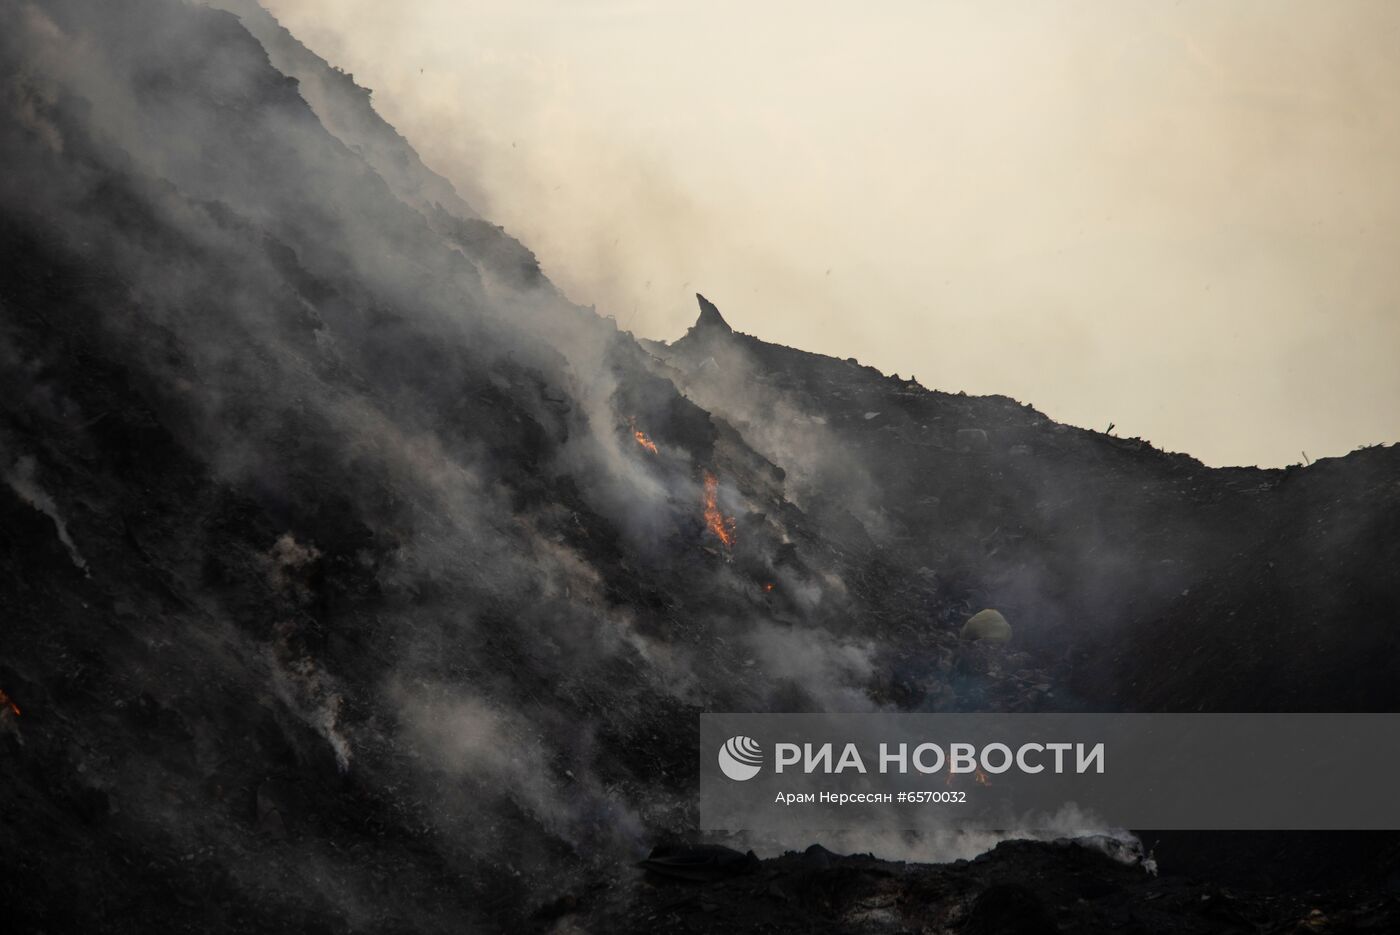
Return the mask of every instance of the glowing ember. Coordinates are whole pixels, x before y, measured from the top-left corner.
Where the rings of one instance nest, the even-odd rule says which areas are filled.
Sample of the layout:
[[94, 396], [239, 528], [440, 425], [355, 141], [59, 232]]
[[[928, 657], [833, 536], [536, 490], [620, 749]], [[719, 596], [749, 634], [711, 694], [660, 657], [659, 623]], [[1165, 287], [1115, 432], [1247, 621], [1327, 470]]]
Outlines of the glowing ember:
[[0, 690], [0, 710], [7, 708], [16, 716], [21, 716], [21, 711], [18, 705], [2, 690]]
[[733, 517], [727, 517], [719, 510], [717, 502], [718, 494], [718, 479], [713, 473], [706, 471], [703, 478], [704, 488], [704, 518], [707, 526], [727, 548], [732, 548], [735, 541], [735, 521]]
[[657, 447], [647, 434], [639, 430], [636, 425], [635, 417], [629, 418], [629, 423], [632, 434], [637, 443], [643, 448], [653, 454], [659, 453]]
[[988, 786], [991, 784], [987, 775], [979, 766], [975, 773], [975, 779], [976, 783], [984, 786]]
[[775, 586], [772, 582], [763, 584], [763, 590], [766, 592], [771, 592], [774, 590]]

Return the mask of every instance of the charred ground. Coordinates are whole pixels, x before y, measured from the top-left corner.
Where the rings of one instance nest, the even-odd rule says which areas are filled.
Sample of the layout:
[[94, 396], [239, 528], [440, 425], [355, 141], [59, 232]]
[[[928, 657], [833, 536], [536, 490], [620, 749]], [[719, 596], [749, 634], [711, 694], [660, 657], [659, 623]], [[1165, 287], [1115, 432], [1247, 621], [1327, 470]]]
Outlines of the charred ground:
[[[632, 867], [654, 845], [693, 842], [696, 714], [706, 710], [1396, 710], [1400, 448], [1377, 448], [1287, 471], [1216, 470], [1141, 442], [1059, 425], [1012, 399], [958, 396], [734, 333], [707, 301], [694, 330], [673, 345], [641, 342], [554, 291], [528, 250], [477, 215], [370, 108], [367, 93], [303, 48], [252, 3], [220, 3], [237, 14], [171, 0], [0, 2], [0, 388], [0, 614], [0, 816], [7, 844], [0, 893], [21, 930], [459, 930], [463, 927], [714, 928], [1023, 931], [1124, 924], [1191, 931], [1395, 920], [1394, 850], [1388, 837], [1209, 837], [1235, 859], [1207, 865], [1186, 838], [1163, 844], [1159, 879], [1083, 846], [1008, 843], [972, 865], [924, 866], [809, 854], [676, 884]], [[1002, 608], [1018, 632], [1007, 650], [960, 642], [956, 627], [981, 606]]]

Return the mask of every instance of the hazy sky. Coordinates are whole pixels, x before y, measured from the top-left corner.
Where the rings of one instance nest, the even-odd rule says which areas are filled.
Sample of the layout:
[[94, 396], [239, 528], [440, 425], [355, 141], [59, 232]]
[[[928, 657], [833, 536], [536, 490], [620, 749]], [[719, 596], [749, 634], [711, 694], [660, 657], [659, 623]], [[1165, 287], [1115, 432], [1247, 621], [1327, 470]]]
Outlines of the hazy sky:
[[644, 337], [675, 338], [695, 319], [695, 290], [714, 299], [734, 327], [766, 339], [865, 362], [939, 389], [1014, 395], [1062, 421], [1141, 437], [1212, 463], [1280, 465], [1400, 439], [1400, 2], [1233, 0], [1032, 2], [588, 2], [584, 0], [265, 0], [302, 41], [373, 89], [377, 108], [480, 210], [536, 250], [548, 274], [571, 295]]

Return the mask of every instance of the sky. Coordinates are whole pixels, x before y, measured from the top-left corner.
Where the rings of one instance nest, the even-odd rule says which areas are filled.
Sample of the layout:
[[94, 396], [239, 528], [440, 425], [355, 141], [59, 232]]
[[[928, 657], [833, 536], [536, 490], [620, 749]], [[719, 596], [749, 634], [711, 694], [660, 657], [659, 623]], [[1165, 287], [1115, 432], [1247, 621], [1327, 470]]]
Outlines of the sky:
[[263, 0], [301, 41], [373, 90], [375, 106], [465, 198], [536, 252], [547, 274], [568, 294], [640, 336], [674, 340], [696, 319], [695, 291], [714, 300], [733, 327], [763, 339], [866, 363], [943, 391], [1010, 395], [1063, 422], [1138, 437], [1216, 465], [1280, 466], [1400, 440], [1400, 53], [1400, 4], [1389, 0], [1130, 0], [861, 2], [568, 0]]

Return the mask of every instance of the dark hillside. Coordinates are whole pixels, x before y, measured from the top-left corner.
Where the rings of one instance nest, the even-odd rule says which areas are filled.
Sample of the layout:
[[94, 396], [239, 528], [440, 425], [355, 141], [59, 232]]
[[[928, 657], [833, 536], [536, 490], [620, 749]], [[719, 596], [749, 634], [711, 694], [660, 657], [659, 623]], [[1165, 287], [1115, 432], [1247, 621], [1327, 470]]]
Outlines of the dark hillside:
[[[1395, 708], [1399, 449], [1373, 449], [1292, 471], [1214, 470], [1141, 443], [1059, 425], [1011, 399], [956, 396], [731, 332], [713, 305], [674, 346], [641, 342], [554, 289], [527, 248], [473, 212], [369, 106], [369, 97], [250, 4], [228, 0], [229, 11], [173, 0], [0, 0], [0, 810], [5, 852], [0, 898], [14, 931], [277, 931], [648, 930], [757, 924], [898, 932], [916, 924], [989, 932], [1003, 910], [1080, 925], [1127, 921], [1137, 894], [1175, 912], [1217, 894], [1220, 876], [1147, 878], [1126, 838], [1117, 863], [1082, 845], [1009, 844], [970, 866], [827, 860], [814, 879], [787, 857], [736, 883], [712, 880], [675, 894], [633, 866], [655, 846], [694, 844], [697, 715], [703, 711]], [[1351, 920], [1395, 920], [1391, 852], [1375, 840], [1347, 857], [1368, 869], [1271, 902], [1272, 870], [1220, 918], [1281, 925], [1313, 905]], [[1000, 607], [1018, 636], [1000, 649], [958, 638], [969, 612]], [[933, 861], [991, 842], [894, 842]], [[814, 912], [774, 918], [772, 896]], [[1031, 894], [995, 889], [1016, 874]], [[1336, 837], [1306, 853], [1337, 856]], [[707, 915], [711, 884], [726, 913]]]

